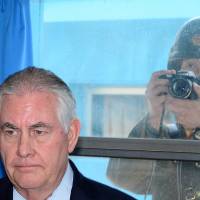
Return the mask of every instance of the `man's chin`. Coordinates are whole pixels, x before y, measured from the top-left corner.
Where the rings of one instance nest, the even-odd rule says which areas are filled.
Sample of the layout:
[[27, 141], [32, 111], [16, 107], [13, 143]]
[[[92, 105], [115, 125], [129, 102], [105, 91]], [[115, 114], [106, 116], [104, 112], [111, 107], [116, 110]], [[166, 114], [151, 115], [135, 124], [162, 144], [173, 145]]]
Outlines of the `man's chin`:
[[18, 187], [26, 189], [31, 189], [38, 188], [42, 185], [43, 181], [42, 174], [38, 173], [39, 174], [29, 172], [23, 173], [16, 172], [14, 175], [14, 185], [16, 185]]

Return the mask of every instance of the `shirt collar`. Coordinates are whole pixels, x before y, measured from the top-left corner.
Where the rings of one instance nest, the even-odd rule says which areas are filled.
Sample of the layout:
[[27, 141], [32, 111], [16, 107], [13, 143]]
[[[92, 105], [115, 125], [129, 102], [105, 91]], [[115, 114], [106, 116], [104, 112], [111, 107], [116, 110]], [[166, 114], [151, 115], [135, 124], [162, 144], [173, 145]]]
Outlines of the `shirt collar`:
[[[73, 171], [69, 163], [68, 162], [68, 166], [66, 171], [63, 177], [61, 182], [53, 193], [47, 200], [70, 200], [71, 191], [73, 182]], [[27, 200], [24, 197], [19, 194], [15, 188], [13, 188], [13, 200]]]

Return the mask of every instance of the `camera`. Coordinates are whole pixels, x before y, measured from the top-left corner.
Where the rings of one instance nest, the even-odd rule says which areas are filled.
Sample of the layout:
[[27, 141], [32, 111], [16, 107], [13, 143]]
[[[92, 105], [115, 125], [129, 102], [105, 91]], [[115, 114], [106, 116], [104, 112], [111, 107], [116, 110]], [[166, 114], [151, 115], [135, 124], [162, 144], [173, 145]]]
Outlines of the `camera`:
[[180, 70], [182, 71], [177, 71], [176, 74], [165, 74], [160, 76], [159, 78], [164, 79], [168, 79], [169, 81], [168, 90], [170, 95], [176, 98], [185, 99], [189, 99], [194, 100], [198, 98], [198, 96], [194, 90], [193, 88], [193, 84], [194, 82], [200, 85], [200, 81], [195, 75], [192, 71], [186, 71]]

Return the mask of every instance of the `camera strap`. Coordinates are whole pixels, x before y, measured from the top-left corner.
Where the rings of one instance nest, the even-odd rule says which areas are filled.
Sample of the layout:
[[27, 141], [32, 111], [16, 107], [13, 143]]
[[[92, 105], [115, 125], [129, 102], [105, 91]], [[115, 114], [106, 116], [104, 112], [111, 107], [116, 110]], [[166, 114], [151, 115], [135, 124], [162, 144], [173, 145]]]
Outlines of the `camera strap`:
[[163, 129], [163, 123], [165, 112], [165, 103], [163, 103], [162, 114], [161, 115], [160, 124], [159, 128], [160, 138], [166, 138], [165, 131]]

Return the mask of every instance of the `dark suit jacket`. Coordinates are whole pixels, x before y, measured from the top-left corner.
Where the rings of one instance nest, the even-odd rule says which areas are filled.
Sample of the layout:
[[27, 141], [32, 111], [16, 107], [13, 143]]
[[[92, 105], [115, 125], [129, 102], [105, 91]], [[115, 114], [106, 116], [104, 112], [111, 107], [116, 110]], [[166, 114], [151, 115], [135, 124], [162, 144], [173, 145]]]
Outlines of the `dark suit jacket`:
[[[109, 187], [105, 185], [89, 179], [85, 177], [81, 174], [73, 163], [74, 162], [70, 161], [70, 164], [73, 170], [74, 174], [73, 184], [71, 194], [70, 200], [135, 200], [135, 198], [129, 196], [119, 191]], [[5, 178], [0, 179], [0, 200], [13, 200], [13, 187], [11, 183], [7, 177], [3, 177]]]

